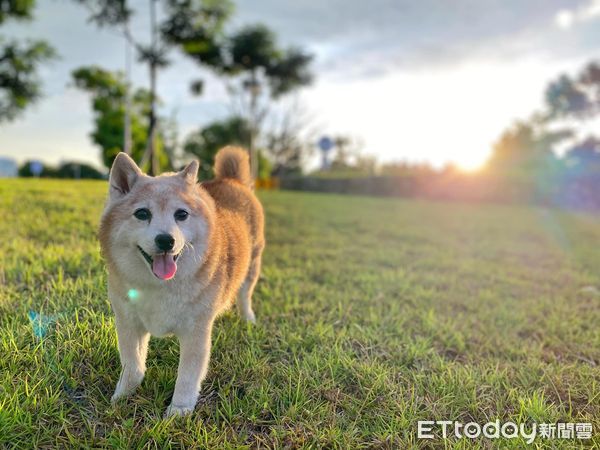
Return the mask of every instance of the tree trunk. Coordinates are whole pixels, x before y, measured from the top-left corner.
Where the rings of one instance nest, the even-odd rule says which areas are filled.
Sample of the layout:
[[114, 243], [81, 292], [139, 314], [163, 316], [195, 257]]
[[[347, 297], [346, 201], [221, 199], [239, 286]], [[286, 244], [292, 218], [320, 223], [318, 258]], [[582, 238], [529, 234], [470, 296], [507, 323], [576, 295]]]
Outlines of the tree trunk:
[[131, 118], [131, 95], [130, 91], [131, 77], [131, 45], [129, 31], [129, 24], [128, 21], [125, 25], [125, 42], [126, 46], [125, 51], [125, 64], [126, 80], [125, 103], [124, 132], [124, 140], [123, 151], [130, 156], [132, 153]]
[[250, 94], [251, 95], [250, 102], [250, 125], [249, 148], [248, 148], [250, 160], [251, 172], [252, 176], [255, 181], [258, 179], [258, 158], [256, 146], [258, 114], [257, 110], [259, 89], [255, 71], [252, 71], [251, 75]]
[[151, 98], [151, 102], [149, 115], [148, 138], [148, 150], [150, 166], [149, 169], [149, 174], [153, 176], [157, 176], [159, 171], [158, 158], [156, 150], [156, 114], [155, 109], [156, 75], [156, 65], [152, 62], [150, 65], [150, 72], [151, 88], [150, 92]]
[[156, 57], [157, 47], [156, 0], [150, 0], [151, 42], [152, 52], [154, 57], [150, 59], [149, 67], [150, 73], [150, 94], [151, 100], [149, 116], [148, 133], [148, 144], [147, 149], [150, 163], [149, 170], [149, 174], [153, 176], [158, 175], [159, 169], [158, 158], [156, 146], [156, 130], [157, 126], [156, 107], [156, 87], [157, 65]]

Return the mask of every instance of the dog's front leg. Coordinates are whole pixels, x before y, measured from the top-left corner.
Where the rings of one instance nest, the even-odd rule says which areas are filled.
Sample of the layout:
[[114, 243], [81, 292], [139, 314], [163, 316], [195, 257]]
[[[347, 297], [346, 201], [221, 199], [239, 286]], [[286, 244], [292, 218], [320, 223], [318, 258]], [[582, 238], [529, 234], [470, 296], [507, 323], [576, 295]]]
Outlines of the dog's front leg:
[[177, 379], [173, 396], [172, 401], [166, 412], [166, 416], [190, 414], [194, 410], [199, 393], [201, 383], [207, 372], [210, 354], [211, 340], [211, 331], [214, 318], [210, 317], [200, 321], [191, 332], [182, 334], [178, 336], [180, 343], [180, 356]]
[[113, 307], [115, 314], [115, 320], [117, 331], [119, 352], [122, 369], [120, 377], [111, 400], [113, 402], [132, 393], [141, 383], [144, 376], [146, 365], [145, 365], [150, 335], [137, 320], [126, 316], [124, 311]]

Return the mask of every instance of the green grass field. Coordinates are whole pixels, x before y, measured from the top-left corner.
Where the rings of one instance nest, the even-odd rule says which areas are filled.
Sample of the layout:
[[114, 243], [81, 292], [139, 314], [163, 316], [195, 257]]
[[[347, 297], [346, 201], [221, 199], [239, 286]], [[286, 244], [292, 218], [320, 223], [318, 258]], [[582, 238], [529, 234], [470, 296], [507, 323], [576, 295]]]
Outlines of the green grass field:
[[[537, 446], [567, 447], [600, 445], [600, 296], [579, 291], [586, 286], [600, 287], [600, 218], [537, 208], [449, 204], [281, 192], [260, 193], [267, 213], [267, 246], [262, 277], [254, 297], [258, 323], [249, 327], [233, 312], [219, 319], [214, 331], [214, 346], [209, 372], [195, 413], [188, 418], [161, 419], [174, 388], [179, 347], [174, 339], [152, 339], [145, 382], [133, 397], [112, 407], [109, 401], [120, 371], [113, 318], [106, 294], [106, 275], [95, 234], [107, 184], [100, 182], [6, 180], [0, 184], [0, 447], [34, 448], [147, 447], [301, 447], [377, 448], [438, 447], [524, 447], [524, 440], [417, 440], [417, 420], [545, 422], [592, 422], [595, 432], [591, 441], [536, 439]], [[28, 315], [32, 311], [54, 317], [43, 339], [36, 336]]]

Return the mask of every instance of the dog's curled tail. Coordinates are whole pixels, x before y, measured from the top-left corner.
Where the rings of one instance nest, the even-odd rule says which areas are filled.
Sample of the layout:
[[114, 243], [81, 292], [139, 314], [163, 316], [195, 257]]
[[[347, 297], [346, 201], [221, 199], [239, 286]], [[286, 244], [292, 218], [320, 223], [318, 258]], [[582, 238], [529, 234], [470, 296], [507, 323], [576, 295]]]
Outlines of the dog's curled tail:
[[252, 180], [249, 161], [249, 155], [247, 151], [240, 147], [231, 146], [227, 146], [220, 149], [215, 156], [214, 172], [216, 178], [221, 179], [226, 178], [238, 180], [238, 181], [247, 186], [252, 186]]

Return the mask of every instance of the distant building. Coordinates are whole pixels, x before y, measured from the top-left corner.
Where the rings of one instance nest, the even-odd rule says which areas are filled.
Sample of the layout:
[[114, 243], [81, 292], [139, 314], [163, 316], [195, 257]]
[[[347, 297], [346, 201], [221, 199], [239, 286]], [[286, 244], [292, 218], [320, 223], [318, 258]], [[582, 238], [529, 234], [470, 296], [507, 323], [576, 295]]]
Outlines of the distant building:
[[10, 158], [0, 157], [0, 178], [15, 177], [18, 175], [18, 166], [16, 161]]

